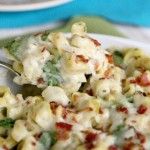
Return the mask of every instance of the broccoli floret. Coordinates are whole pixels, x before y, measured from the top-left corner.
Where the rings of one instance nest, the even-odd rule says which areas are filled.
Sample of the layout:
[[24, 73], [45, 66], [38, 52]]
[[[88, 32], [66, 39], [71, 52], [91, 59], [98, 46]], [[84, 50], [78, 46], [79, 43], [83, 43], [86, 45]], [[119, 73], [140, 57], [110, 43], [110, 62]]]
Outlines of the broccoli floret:
[[54, 61], [50, 61], [50, 60], [44, 65], [43, 70], [43, 71], [46, 75], [47, 80], [48, 84], [49, 85], [53, 86], [57, 86], [60, 85], [61, 81], [62, 83], [62, 78], [58, 69], [56, 66], [55, 62]]

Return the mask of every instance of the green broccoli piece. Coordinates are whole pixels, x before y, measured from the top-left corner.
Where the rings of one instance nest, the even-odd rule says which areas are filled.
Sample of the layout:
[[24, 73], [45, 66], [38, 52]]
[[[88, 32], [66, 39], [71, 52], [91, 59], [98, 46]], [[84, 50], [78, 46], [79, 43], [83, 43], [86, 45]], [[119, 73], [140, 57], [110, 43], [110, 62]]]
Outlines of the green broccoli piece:
[[43, 145], [41, 146], [45, 149], [44, 150], [50, 149], [49, 148], [55, 144], [57, 140], [56, 139], [56, 132], [46, 131], [48, 132], [43, 132], [39, 140], [39, 142]]
[[55, 62], [53, 61], [49, 61], [44, 65], [43, 70], [43, 71], [46, 75], [47, 80], [48, 84], [49, 85], [53, 86], [57, 86], [60, 85], [61, 81], [62, 83], [62, 78], [58, 69], [56, 66]]
[[21, 56], [22, 58], [23, 51], [24, 51], [28, 41], [29, 37], [30, 36], [25, 36], [23, 37], [17, 38], [8, 43], [4, 48], [6, 48], [8, 50], [9, 54], [11, 54], [15, 59], [20, 60]]
[[10, 118], [6, 118], [1, 120], [0, 121], [0, 127], [8, 128], [12, 128], [14, 126], [15, 120], [14, 120]]
[[114, 51], [113, 54], [113, 58], [115, 65], [119, 66], [122, 65], [123, 61], [123, 54], [119, 51]]

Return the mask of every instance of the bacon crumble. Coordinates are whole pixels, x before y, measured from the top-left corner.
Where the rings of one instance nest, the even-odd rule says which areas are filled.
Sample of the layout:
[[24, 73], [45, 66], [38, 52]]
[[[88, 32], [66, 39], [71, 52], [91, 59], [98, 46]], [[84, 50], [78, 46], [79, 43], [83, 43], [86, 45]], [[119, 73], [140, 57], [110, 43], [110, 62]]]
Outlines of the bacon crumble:
[[76, 58], [75, 62], [76, 61], [77, 64], [79, 62], [88, 63], [89, 59], [88, 58], [84, 58], [86, 57], [82, 55], [77, 55]]
[[88, 134], [87, 132], [85, 139], [85, 143], [87, 150], [92, 150], [90, 149], [94, 148], [94, 143], [96, 140], [98, 136], [96, 133], [89, 132]]
[[71, 131], [72, 127], [72, 125], [67, 123], [61, 122], [57, 122], [56, 124], [56, 128], [60, 128], [66, 130], [67, 131]]
[[96, 46], [100, 46], [101, 44], [95, 39], [91, 38], [91, 40], [95, 45]]
[[128, 114], [128, 109], [126, 107], [122, 106], [118, 106], [117, 109], [118, 112], [122, 112], [126, 114]]
[[137, 84], [144, 87], [149, 86], [150, 86], [150, 79], [149, 81], [148, 76], [146, 72], [145, 72], [140, 76], [139, 76], [135, 79], [134, 80], [130, 80], [130, 84], [131, 83]]
[[147, 107], [143, 105], [140, 105], [137, 110], [137, 113], [142, 114], [143, 114], [147, 111]]
[[114, 63], [113, 56], [108, 54], [105, 55], [108, 60], [109, 63], [112, 64]]

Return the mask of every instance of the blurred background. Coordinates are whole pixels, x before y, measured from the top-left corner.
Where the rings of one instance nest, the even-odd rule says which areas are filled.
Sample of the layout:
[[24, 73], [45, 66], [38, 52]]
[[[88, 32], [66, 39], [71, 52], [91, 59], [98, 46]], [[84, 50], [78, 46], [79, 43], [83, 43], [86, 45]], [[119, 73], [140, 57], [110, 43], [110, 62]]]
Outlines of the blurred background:
[[0, 39], [5, 39], [16, 36], [48, 30], [51, 31], [60, 31], [69, 32], [72, 23], [78, 21], [85, 21], [87, 24], [89, 33], [90, 32], [105, 34], [124, 37], [129, 38], [147, 43], [150, 43], [150, 0], [0, 0]]

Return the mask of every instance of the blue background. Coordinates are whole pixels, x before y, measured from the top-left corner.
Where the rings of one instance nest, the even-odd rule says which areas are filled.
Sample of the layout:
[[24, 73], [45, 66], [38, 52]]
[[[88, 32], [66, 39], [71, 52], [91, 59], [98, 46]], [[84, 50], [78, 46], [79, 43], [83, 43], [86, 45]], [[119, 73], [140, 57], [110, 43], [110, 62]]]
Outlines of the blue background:
[[22, 27], [26, 26], [37, 25], [60, 20], [68, 19], [73, 16], [76, 15], [86, 15], [84, 16], [91, 15], [102, 16], [106, 18], [111, 21], [119, 23], [146, 26], [150, 26], [150, 0], [74, 0], [73, 2], [60, 6], [54, 8], [50, 8], [46, 9], [33, 11], [23, 12], [0, 12], [0, 28], [7, 28]]

